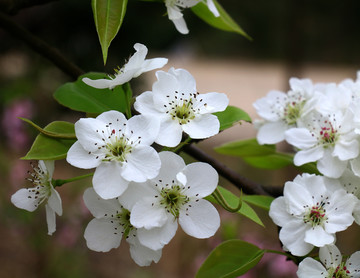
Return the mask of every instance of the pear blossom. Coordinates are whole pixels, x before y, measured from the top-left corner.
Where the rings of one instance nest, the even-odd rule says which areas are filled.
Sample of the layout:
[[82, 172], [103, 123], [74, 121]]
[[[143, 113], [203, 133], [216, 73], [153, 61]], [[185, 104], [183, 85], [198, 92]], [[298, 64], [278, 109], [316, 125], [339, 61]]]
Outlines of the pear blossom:
[[291, 89], [287, 94], [279, 91], [271, 91], [264, 97], [256, 101], [253, 105], [257, 112], [262, 117], [262, 121], [257, 121], [258, 132], [257, 137], [259, 144], [274, 144], [283, 141], [285, 138], [285, 131], [293, 127], [302, 126], [302, 119], [315, 109], [316, 100], [314, 87], [310, 79], [303, 79], [291, 78], [289, 82]]
[[309, 162], [313, 162], [317, 161], [317, 169], [324, 175], [333, 178], [339, 178], [345, 170], [348, 164], [349, 160], [356, 158], [359, 154], [359, 146], [358, 135], [354, 132], [353, 117], [352, 111], [348, 110], [344, 113], [339, 110], [327, 115], [323, 115], [319, 113], [314, 113], [308, 122], [306, 127], [292, 128], [285, 132], [285, 138], [287, 142], [299, 149], [294, 158], [294, 164], [299, 166]]
[[155, 142], [161, 145], [171, 147], [178, 145], [181, 141], [183, 131], [189, 135], [192, 139], [200, 139], [207, 138], [216, 134], [219, 132], [220, 124], [218, 118], [211, 113], [225, 110], [228, 105], [229, 101], [226, 95], [221, 93], [212, 92], [204, 94], [200, 94], [197, 92], [195, 79], [189, 72], [183, 69], [177, 69], [171, 68], [168, 72], [160, 71], [156, 71], [157, 80], [152, 87], [152, 91], [147, 91], [138, 96], [134, 104], [135, 109], [142, 114], [160, 120], [160, 130]]
[[54, 170], [54, 160], [40, 160], [37, 167], [32, 165], [34, 172], [30, 173], [30, 178], [27, 179], [33, 183], [34, 187], [30, 188], [24, 188], [19, 190], [11, 196], [11, 202], [17, 207], [31, 212], [35, 211], [43, 202], [45, 204], [46, 216], [47, 223], [48, 229], [48, 234], [51, 235], [56, 231], [56, 221], [55, 214], [62, 216], [62, 204], [60, 196], [54, 188], [52, 184], [52, 178]]
[[140, 266], [149, 266], [153, 260], [156, 264], [161, 257], [162, 251], [161, 249], [155, 250], [150, 249], [144, 246], [140, 243], [137, 234], [139, 230], [132, 226], [129, 220], [131, 213], [127, 208], [123, 207], [117, 198], [105, 200], [95, 193], [94, 188], [88, 188], [84, 193], [83, 199], [86, 206], [95, 218], [90, 221], [85, 230], [84, 236], [89, 249], [99, 252], [107, 252], [114, 248], [119, 247], [122, 237], [125, 237], [130, 246], [130, 254], [133, 260]]
[[284, 196], [276, 198], [271, 204], [269, 214], [275, 224], [281, 227], [279, 237], [282, 243], [284, 249], [289, 251], [296, 256], [303, 256], [310, 252], [314, 246], [321, 247], [335, 243], [335, 233], [346, 229], [353, 223], [354, 219], [352, 215], [354, 207], [357, 203], [357, 198], [353, 195], [347, 193], [337, 180], [315, 175], [304, 174], [298, 176], [291, 182], [286, 182], [284, 189]]
[[95, 88], [102, 89], [107, 88], [112, 89], [117, 86], [125, 83], [129, 81], [133, 78], [135, 78], [142, 74], [142, 73], [156, 69], [161, 68], [168, 62], [168, 59], [164, 58], [145, 59], [148, 51], [147, 47], [144, 44], [137, 43], [133, 46], [136, 51], [135, 53], [123, 67], [117, 70], [113, 78], [107, 79], [100, 79], [94, 80], [87, 78], [83, 78], [82, 81], [88, 85]]
[[319, 252], [320, 262], [312, 258], [305, 258], [299, 265], [298, 269], [297, 274], [299, 278], [360, 278], [360, 251], [358, 251], [353, 254], [344, 262], [340, 252], [338, 248], [334, 245], [326, 245], [328, 246], [321, 247]]
[[154, 141], [158, 133], [159, 127], [159, 122], [144, 116], [140, 115], [135, 116], [127, 120], [123, 114], [117, 111], [108, 111], [103, 113], [96, 118], [83, 118], [75, 123], [75, 132], [78, 139], [72, 146], [67, 153], [67, 162], [76, 167], [87, 169], [96, 168], [93, 178], [93, 185], [96, 192], [104, 199], [110, 199], [120, 196], [126, 189], [130, 181], [143, 182], [148, 179], [153, 178], [158, 174], [160, 167], [160, 160], [157, 152], [150, 146]]
[[[198, 238], [207, 238], [213, 235], [219, 227], [220, 223], [220, 218], [218, 213], [214, 206], [206, 200], [202, 199], [210, 194], [215, 190], [218, 183], [218, 175], [215, 169], [208, 164], [200, 162], [193, 163], [186, 166], [182, 158], [171, 152], [160, 152], [161, 165], [162, 165], [158, 176], [142, 184], [138, 183], [132, 183], [127, 190], [119, 199], [125, 204], [128, 202], [134, 202], [131, 212], [130, 221], [134, 227], [150, 230], [155, 228], [168, 227], [158, 231], [159, 237], [163, 238], [164, 245], [169, 241], [177, 229], [178, 222], [184, 231], [189, 235]], [[147, 239], [143, 239], [142, 243], [148, 246], [152, 246], [151, 238]], [[138, 201], [133, 201], [135, 195]]]

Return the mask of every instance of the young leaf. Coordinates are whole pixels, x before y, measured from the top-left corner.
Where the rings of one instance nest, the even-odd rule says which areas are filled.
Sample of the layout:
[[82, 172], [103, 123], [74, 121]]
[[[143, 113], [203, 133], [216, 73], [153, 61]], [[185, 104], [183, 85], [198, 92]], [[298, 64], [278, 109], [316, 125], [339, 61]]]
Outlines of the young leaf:
[[275, 153], [275, 145], [259, 145], [256, 139], [254, 139], [256, 138], [239, 141], [227, 143], [215, 148], [215, 151], [221, 154], [229, 155], [234, 156], [240, 157], [255, 156], [262, 156], [271, 154]]
[[80, 76], [77, 81], [64, 84], [55, 91], [54, 97], [60, 104], [74, 110], [89, 113], [99, 114], [106, 111], [115, 110], [125, 113], [128, 106], [127, 102], [133, 99], [128, 100], [122, 86], [118, 86], [112, 90], [106, 89], [97, 89], [87, 85], [82, 80], [82, 78], [87, 77], [91, 79], [95, 79], [108, 78], [106, 74], [102, 73], [87, 73], [87, 74]]
[[251, 119], [249, 115], [246, 112], [239, 108], [232, 106], [228, 106], [225, 111], [213, 113], [218, 117], [218, 118], [220, 122], [220, 131], [224, 130], [231, 127], [235, 124], [241, 121], [245, 121], [251, 123]]
[[271, 203], [274, 199], [273, 197], [261, 195], [243, 195], [243, 200], [251, 204], [266, 210], [268, 211], [270, 208]]
[[127, 4], [127, 0], [92, 0], [92, 9], [93, 11], [95, 24], [99, 39], [102, 50], [104, 64], [106, 64], [108, 52], [108, 49], [112, 40], [114, 39], [118, 32], [120, 28], [124, 18], [126, 11]]
[[[39, 134], [36, 138], [32, 146], [29, 151], [22, 159], [27, 160], [55, 160], [64, 159], [69, 149], [76, 140], [74, 139], [57, 139], [47, 136], [43, 134]], [[43, 130], [50, 132], [54, 134], [66, 134], [71, 135], [75, 137], [74, 124], [68, 122], [60, 121], [55, 121], [46, 126]]]
[[253, 39], [247, 34], [245, 32], [229, 15], [217, 1], [213, 0], [214, 3], [220, 15], [219, 17], [215, 17], [211, 11], [209, 10], [207, 5], [204, 1], [200, 1], [196, 6], [191, 7], [192, 12], [205, 22], [214, 27], [226, 31], [235, 32], [251, 40]]
[[198, 271], [195, 277], [198, 278], [234, 278], [244, 274], [249, 270], [255, 266], [261, 259], [264, 254], [264, 250], [261, 249], [254, 245], [244, 241], [233, 239], [235, 240], [229, 240], [218, 245], [210, 254]]

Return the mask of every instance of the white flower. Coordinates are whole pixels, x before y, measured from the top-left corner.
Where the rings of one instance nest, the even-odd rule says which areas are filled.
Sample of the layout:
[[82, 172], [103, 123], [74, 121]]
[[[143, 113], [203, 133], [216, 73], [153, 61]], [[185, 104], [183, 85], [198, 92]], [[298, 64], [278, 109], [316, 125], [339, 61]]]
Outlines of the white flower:
[[181, 141], [183, 131], [188, 134], [191, 138], [196, 139], [207, 138], [216, 134], [219, 132], [220, 124], [218, 118], [210, 113], [226, 110], [229, 100], [225, 94], [212, 92], [205, 94], [198, 94], [196, 88], [196, 83], [192, 75], [187, 71], [183, 69], [176, 69], [172, 68], [167, 72], [157, 70], [156, 75], [158, 80], [153, 84], [152, 91], [148, 91], [143, 93], [137, 97], [134, 106], [137, 111], [144, 115], [147, 115], [160, 120], [160, 132], [155, 142], [161, 145], [171, 147], [178, 145]]
[[264, 120], [261, 124], [259, 121], [257, 139], [260, 144], [274, 144], [280, 142], [285, 139], [284, 135], [285, 131], [293, 127], [301, 126], [302, 119], [313, 110], [315, 106], [316, 100], [314, 96], [314, 91], [312, 82], [308, 79], [304, 79], [300, 80], [296, 78], [291, 78], [289, 82], [291, 89], [287, 94], [279, 91], [270, 91], [267, 96], [256, 101], [253, 105], [257, 112]]
[[319, 255], [321, 263], [311, 258], [306, 258], [299, 264], [299, 268], [297, 274], [299, 278], [360, 278], [360, 251], [356, 252], [349, 257], [344, 263], [342, 260], [342, 256], [338, 248], [334, 245], [329, 245], [324, 247], [320, 248]]
[[306, 127], [289, 129], [285, 133], [285, 138], [287, 142], [299, 149], [294, 158], [294, 164], [298, 166], [309, 162], [313, 162], [317, 161], [317, 167], [320, 172], [326, 176], [333, 178], [339, 178], [346, 168], [349, 160], [356, 158], [359, 154], [359, 143], [357, 139], [358, 136], [354, 133], [353, 116], [352, 110], [347, 110], [344, 115], [341, 111], [335, 111], [330, 115], [324, 116], [318, 113], [314, 113], [311, 119], [309, 119]]
[[33, 166], [34, 172], [30, 173], [31, 177], [27, 179], [32, 182], [35, 187], [26, 189], [21, 189], [11, 196], [11, 202], [17, 207], [31, 212], [36, 210], [40, 204], [45, 203], [47, 226], [48, 224], [48, 234], [51, 235], [56, 231], [56, 224], [55, 213], [61, 216], [62, 214], [62, 206], [61, 199], [58, 193], [54, 188], [52, 184], [52, 178], [54, 170], [54, 161], [46, 160], [44, 161], [40, 160], [37, 167]]
[[163, 67], [169, 60], [165, 58], [161, 58], [145, 59], [148, 51], [147, 47], [144, 44], [137, 43], [133, 46], [136, 52], [122, 68], [117, 71], [114, 78], [104, 79], [92, 80], [88, 78], [83, 78], [82, 81], [88, 85], [95, 88], [102, 89], [107, 88], [112, 89], [117, 86], [125, 83], [129, 81], [133, 78], [137, 77], [143, 73], [149, 71], [159, 68]]
[[96, 168], [93, 179], [93, 185], [96, 193], [105, 199], [109, 199], [117, 197], [125, 191], [130, 181], [143, 182], [148, 179], [153, 178], [158, 174], [160, 167], [160, 160], [157, 152], [150, 146], [158, 134], [159, 126], [158, 122], [141, 115], [135, 116], [127, 120], [123, 114], [117, 111], [108, 111], [103, 113], [96, 118], [83, 118], [75, 123], [75, 132], [78, 139], [69, 150], [67, 156], [67, 162], [74, 166], [85, 169]]
[[177, 30], [182, 34], [188, 34], [189, 32], [185, 21], [182, 14], [181, 9], [186, 8], [188, 8], [194, 6], [200, 2], [200, 0], [165, 0], [165, 4], [166, 6], [169, 19], [173, 22]]
[[[214, 168], [205, 163], [198, 162], [186, 165], [181, 157], [171, 152], [161, 152], [160, 156], [162, 164], [159, 175], [155, 178], [146, 182], [145, 184], [132, 184], [124, 194], [119, 198], [124, 204], [128, 202], [135, 203], [131, 211], [130, 221], [133, 226], [148, 230], [156, 228], [167, 227], [166, 229], [160, 230], [157, 236], [162, 237], [165, 244], [171, 239], [177, 229], [177, 220], [185, 232], [190, 235], [197, 238], [207, 238], [213, 235], [219, 227], [220, 223], [220, 218], [218, 212], [212, 204], [202, 198], [212, 193], [216, 188], [218, 181], [218, 175]], [[152, 246], [152, 239], [148, 237], [148, 241], [143, 239], [142, 244]], [[134, 195], [141, 199], [134, 201]]]
[[357, 202], [357, 198], [351, 194], [347, 194], [338, 181], [321, 176], [306, 174], [296, 176], [293, 182], [286, 182], [284, 189], [284, 196], [276, 198], [271, 205], [269, 214], [276, 225], [282, 227], [279, 234], [279, 238], [283, 244], [285, 250], [289, 250], [294, 255], [299, 256], [303, 256], [310, 252], [314, 246], [321, 247], [329, 244], [333, 244], [335, 240], [335, 233], [346, 229], [353, 223], [354, 219], [352, 215], [354, 207]]
[[88, 188], [85, 192], [83, 197], [85, 204], [95, 218], [89, 222], [85, 230], [84, 236], [86, 240], [88, 248], [94, 251], [101, 252], [107, 252], [114, 248], [119, 247], [122, 237], [125, 237], [130, 246], [130, 252], [131, 256], [136, 263], [141, 266], [149, 266], [153, 260], [156, 264], [161, 257], [162, 251], [161, 249], [155, 250], [150, 249], [144, 246], [139, 242], [138, 235], [138, 230], [132, 226], [129, 220], [131, 214], [129, 210], [121, 205], [118, 198], [105, 200], [99, 197], [92, 188]]

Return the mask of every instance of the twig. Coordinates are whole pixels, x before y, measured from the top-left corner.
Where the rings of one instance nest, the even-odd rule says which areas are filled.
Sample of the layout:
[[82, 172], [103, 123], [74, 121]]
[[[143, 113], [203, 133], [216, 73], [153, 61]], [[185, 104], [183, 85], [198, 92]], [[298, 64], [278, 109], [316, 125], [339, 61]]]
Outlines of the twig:
[[29, 45], [32, 49], [40, 54], [45, 57], [65, 73], [72, 77], [73, 79], [77, 79], [78, 76], [84, 73], [80, 68], [68, 60], [56, 49], [52, 47], [42, 40], [33, 35], [25, 29], [16, 23], [8, 16], [0, 11], [0, 26], [6, 30], [11, 34], [20, 39]]

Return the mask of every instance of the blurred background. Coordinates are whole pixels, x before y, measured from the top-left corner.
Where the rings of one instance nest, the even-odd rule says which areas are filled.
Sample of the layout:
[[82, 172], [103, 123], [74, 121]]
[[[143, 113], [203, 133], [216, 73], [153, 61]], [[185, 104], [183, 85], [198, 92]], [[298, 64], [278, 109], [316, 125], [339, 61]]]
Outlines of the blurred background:
[[[163, 3], [130, 0], [121, 30], [109, 48], [108, 64], [104, 67], [89, 0], [60, 0], [22, 10], [11, 14], [12, 20], [57, 49], [85, 71], [98, 71], [110, 73], [134, 52], [133, 44], [140, 41], [149, 48], [149, 57], [168, 57], [169, 62], [165, 69], [171, 67], [188, 69], [196, 79], [199, 92], [223, 92], [229, 96], [231, 105], [237, 106], [248, 112], [253, 119], [257, 117], [251, 103], [273, 89], [287, 91], [289, 77], [309, 78], [316, 82], [339, 82], [346, 78], [355, 78], [360, 62], [359, 46], [360, 2], [327, 0], [310, 1], [220, 0], [224, 8], [254, 40], [250, 41], [239, 35], [218, 30], [207, 25], [186, 9], [184, 14], [190, 33], [186, 36], [179, 34], [165, 14], [166, 10]], [[265, 225], [265, 229], [241, 216], [229, 214], [219, 209], [223, 224], [216, 236], [208, 240], [199, 240], [191, 238], [179, 230], [175, 238], [163, 251], [163, 256], [159, 263], [145, 268], [138, 267], [130, 258], [127, 242], [123, 242], [119, 248], [108, 253], [98, 253], [88, 250], [82, 233], [92, 217], [82, 203], [82, 192], [92, 184], [89, 179], [59, 187], [63, 202], [64, 215], [57, 218], [57, 232], [52, 236], [47, 235], [44, 207], [32, 213], [16, 209], [10, 202], [10, 197], [17, 189], [30, 185], [25, 179], [30, 168], [28, 161], [19, 160], [28, 150], [36, 135], [35, 131], [22, 123], [17, 117], [29, 118], [42, 127], [55, 120], [63, 120], [74, 122], [85, 115], [68, 110], [56, 103], [52, 96], [57, 87], [72, 79], [43, 57], [32, 50], [1, 23], [0, 28], [0, 110], [2, 131], [0, 135], [0, 215], [2, 222], [0, 226], [0, 277], [150, 277], [193, 277], [202, 262], [216, 245], [227, 239], [237, 238], [246, 240], [261, 247], [280, 250], [281, 246], [277, 238], [277, 229], [264, 211], [257, 210]], [[213, 138], [206, 140], [200, 144], [201, 148], [250, 179], [262, 184], [282, 186], [285, 181], [292, 179], [297, 173], [291, 168], [274, 171], [254, 169], [235, 158], [218, 155], [211, 149], [226, 142], [256, 137], [253, 125], [244, 124], [235, 126]], [[295, 277], [296, 266], [281, 256], [265, 255], [260, 264], [243, 277]], [[349, 254], [360, 249], [358, 238], [359, 227], [353, 227], [338, 235], [338, 242], [342, 252]], [[150, 89], [156, 78], [151, 71], [134, 80], [134, 93], [140, 93]], [[70, 166], [59, 160], [56, 164], [55, 178], [67, 178], [86, 173]], [[10, 1], [1, 0], [0, 11], [8, 13], [7, 6]], [[239, 194], [229, 183], [222, 179], [221, 184]]]

